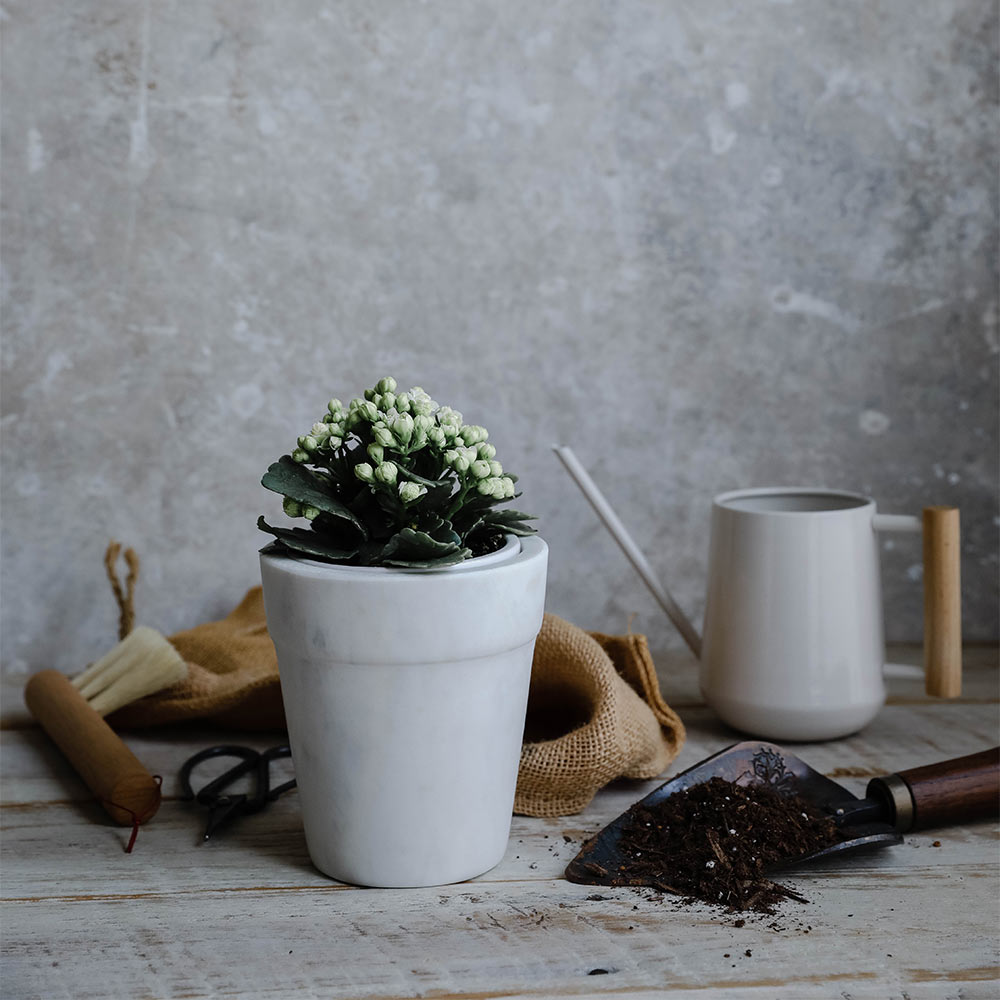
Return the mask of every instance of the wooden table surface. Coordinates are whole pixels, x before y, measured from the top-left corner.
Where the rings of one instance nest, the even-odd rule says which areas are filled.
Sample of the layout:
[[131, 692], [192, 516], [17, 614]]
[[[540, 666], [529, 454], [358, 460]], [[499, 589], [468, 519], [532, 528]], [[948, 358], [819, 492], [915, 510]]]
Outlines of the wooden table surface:
[[[125, 737], [149, 770], [164, 775], [165, 800], [157, 816], [141, 830], [133, 854], [123, 853], [128, 831], [111, 825], [53, 746], [24, 719], [18, 684], [5, 690], [2, 742], [2, 973], [0, 993], [4, 998], [171, 997], [322, 998], [673, 997], [997, 998], [999, 994], [1000, 869], [997, 825], [990, 821], [908, 836], [899, 846], [802, 870], [787, 880], [809, 903], [785, 902], [776, 917], [752, 917], [738, 928], [735, 915], [646, 891], [596, 889], [567, 883], [561, 873], [583, 840], [660, 782], [621, 782], [601, 792], [583, 814], [557, 819], [514, 818], [507, 855], [498, 867], [469, 883], [424, 889], [362, 889], [339, 884], [313, 870], [306, 852], [295, 793], [201, 844], [202, 814], [177, 798], [177, 769], [192, 751], [223, 740], [221, 732], [185, 727]], [[965, 693], [957, 702], [932, 702], [912, 676], [890, 678], [890, 702], [872, 726], [848, 740], [794, 748], [811, 765], [860, 793], [870, 776], [981, 750], [998, 742], [996, 649], [967, 649]], [[688, 741], [671, 774], [738, 739], [700, 703], [693, 663], [661, 659], [662, 687], [689, 727]], [[262, 748], [276, 740], [251, 736], [243, 741]]]

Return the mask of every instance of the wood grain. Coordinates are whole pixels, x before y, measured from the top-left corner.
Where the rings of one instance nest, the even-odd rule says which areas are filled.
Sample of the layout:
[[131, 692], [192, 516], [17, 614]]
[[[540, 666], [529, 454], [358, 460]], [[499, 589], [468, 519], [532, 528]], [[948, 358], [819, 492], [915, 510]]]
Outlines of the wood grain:
[[32, 676], [25, 689], [25, 699], [29, 709], [83, 780], [96, 799], [116, 823], [127, 826], [144, 823], [156, 813], [161, 800], [160, 785], [64, 674], [54, 670], [44, 670]]
[[[124, 737], [150, 769], [163, 775], [165, 800], [155, 819], [141, 830], [133, 855], [123, 854], [125, 832], [111, 825], [67, 764], [37, 728], [0, 732], [2, 787], [3, 996], [23, 998], [176, 997], [307, 998], [486, 998], [653, 997], [817, 1000], [830, 997], [993, 998], [1000, 994], [997, 933], [997, 827], [989, 821], [907, 836], [903, 845], [798, 871], [788, 879], [811, 903], [788, 903], [776, 918], [753, 918], [737, 928], [733, 916], [649, 893], [571, 885], [560, 874], [583, 840], [660, 782], [619, 782], [602, 791], [582, 814], [558, 819], [514, 818], [508, 852], [497, 868], [471, 883], [427, 889], [369, 890], [342, 885], [319, 874], [309, 862], [294, 792], [210, 842], [200, 842], [203, 814], [177, 797], [176, 769], [191, 752], [218, 741], [219, 732], [193, 728]], [[893, 700], [867, 730], [845, 741], [796, 746], [795, 753], [858, 794], [872, 777], [979, 750], [997, 741], [996, 670], [987, 657], [968, 676], [965, 698], [958, 702], [918, 701], [918, 679], [890, 681]], [[681, 770], [739, 738], [698, 705], [682, 712], [690, 737], [673, 769]], [[274, 740], [256, 735], [239, 741], [263, 748]]]
[[952, 698], [961, 695], [962, 681], [961, 594], [960, 579], [960, 521], [958, 508], [936, 506], [924, 508], [923, 516], [924, 607], [926, 692], [933, 697]]
[[913, 830], [921, 830], [983, 817], [994, 817], [1000, 813], [1000, 746], [941, 763], [930, 764], [901, 771], [898, 776], [909, 786], [914, 808]]

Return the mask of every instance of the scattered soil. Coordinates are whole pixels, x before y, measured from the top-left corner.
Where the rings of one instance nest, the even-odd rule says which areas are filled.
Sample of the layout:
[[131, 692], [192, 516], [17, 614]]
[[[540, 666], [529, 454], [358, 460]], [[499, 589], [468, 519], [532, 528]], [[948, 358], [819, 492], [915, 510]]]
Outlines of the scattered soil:
[[741, 786], [718, 777], [675, 793], [649, 809], [638, 803], [629, 810], [618, 846], [623, 859], [614, 879], [619, 884], [645, 885], [692, 900], [702, 900], [731, 910], [773, 914], [775, 904], [786, 897], [805, 901], [800, 895], [766, 877], [765, 872], [788, 860], [806, 856], [844, 839], [832, 818], [801, 797], [781, 794], [768, 785]]

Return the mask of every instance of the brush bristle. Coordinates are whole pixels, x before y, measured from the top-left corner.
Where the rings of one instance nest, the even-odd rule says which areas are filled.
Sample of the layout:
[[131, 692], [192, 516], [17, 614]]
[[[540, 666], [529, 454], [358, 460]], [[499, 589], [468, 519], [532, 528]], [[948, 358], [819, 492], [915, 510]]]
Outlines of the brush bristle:
[[152, 628], [141, 626], [134, 630], [103, 657], [72, 681], [94, 710], [104, 716], [132, 702], [177, 683], [187, 677], [187, 664], [164, 636]]

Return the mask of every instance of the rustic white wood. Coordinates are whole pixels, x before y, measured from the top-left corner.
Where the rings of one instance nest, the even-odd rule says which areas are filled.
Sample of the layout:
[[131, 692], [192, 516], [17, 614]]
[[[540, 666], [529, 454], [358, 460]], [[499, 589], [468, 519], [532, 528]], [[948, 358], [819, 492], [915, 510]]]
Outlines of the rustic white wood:
[[[571, 885], [560, 874], [583, 840], [659, 782], [620, 782], [603, 791], [581, 815], [549, 820], [515, 817], [508, 852], [499, 867], [470, 883], [433, 889], [369, 890], [343, 886], [320, 875], [308, 862], [294, 793], [207, 843], [200, 843], [202, 814], [177, 798], [176, 770], [186, 755], [221, 738], [219, 732], [190, 728], [125, 736], [137, 757], [164, 777], [165, 802], [128, 856], [123, 852], [127, 831], [112, 826], [41, 732], [25, 725], [6, 689], [4, 715], [15, 727], [0, 733], [2, 780], [2, 997], [119, 997], [378, 998], [405, 997], [710, 997], [997, 998], [1000, 885], [996, 823], [984, 822], [911, 836], [899, 847], [829, 862], [789, 876], [810, 904], [786, 903], [777, 918], [752, 917], [738, 929], [734, 916], [649, 893]], [[916, 678], [893, 679], [891, 703], [865, 732], [845, 741], [794, 748], [810, 764], [860, 792], [871, 775], [980, 750], [998, 742], [996, 651], [967, 650], [965, 695], [958, 703], [927, 700]], [[684, 717], [690, 737], [672, 772], [684, 768], [737, 738], [698, 703], [692, 671], [683, 663], [663, 676], [663, 686]], [[274, 738], [256, 736], [239, 741], [267, 747]]]

